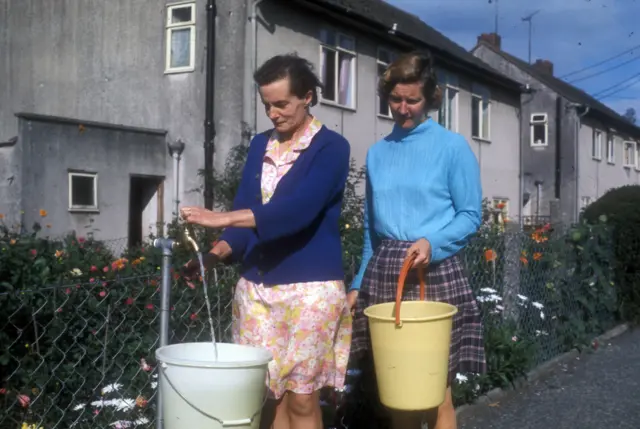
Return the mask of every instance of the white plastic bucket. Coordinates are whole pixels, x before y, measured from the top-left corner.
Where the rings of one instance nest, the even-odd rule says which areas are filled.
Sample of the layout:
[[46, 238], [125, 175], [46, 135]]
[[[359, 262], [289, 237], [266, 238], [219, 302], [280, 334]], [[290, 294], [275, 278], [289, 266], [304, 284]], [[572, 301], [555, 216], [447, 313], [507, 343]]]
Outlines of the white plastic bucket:
[[266, 398], [266, 382], [268, 374], [268, 364], [273, 358], [272, 354], [266, 349], [241, 345], [222, 343], [217, 343], [218, 361], [214, 356], [213, 344], [202, 342], [169, 345], [156, 350], [156, 355], [159, 365], [159, 386], [163, 409], [164, 429], [208, 428], [212, 429], [233, 427], [237, 428], [258, 429], [260, 422], [260, 414]]

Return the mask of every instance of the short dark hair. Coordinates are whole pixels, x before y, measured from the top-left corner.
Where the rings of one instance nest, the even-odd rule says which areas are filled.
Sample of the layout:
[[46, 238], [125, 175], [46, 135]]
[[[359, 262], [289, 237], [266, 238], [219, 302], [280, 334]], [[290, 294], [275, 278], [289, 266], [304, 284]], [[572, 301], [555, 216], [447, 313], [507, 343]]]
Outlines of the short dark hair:
[[289, 79], [291, 93], [300, 98], [304, 98], [310, 90], [312, 93], [312, 105], [316, 105], [318, 101], [318, 88], [322, 89], [322, 84], [319, 78], [315, 74], [313, 65], [307, 60], [298, 56], [295, 52], [291, 54], [278, 55], [271, 58], [265, 62], [258, 68], [254, 74], [254, 81], [259, 86], [264, 86], [285, 78]]
[[418, 83], [423, 85], [423, 94], [429, 107], [436, 109], [440, 107], [442, 95], [438, 83], [432, 55], [427, 51], [416, 51], [400, 55], [386, 70], [381, 77], [379, 81], [378, 92], [383, 99], [387, 99], [397, 84], [409, 84]]

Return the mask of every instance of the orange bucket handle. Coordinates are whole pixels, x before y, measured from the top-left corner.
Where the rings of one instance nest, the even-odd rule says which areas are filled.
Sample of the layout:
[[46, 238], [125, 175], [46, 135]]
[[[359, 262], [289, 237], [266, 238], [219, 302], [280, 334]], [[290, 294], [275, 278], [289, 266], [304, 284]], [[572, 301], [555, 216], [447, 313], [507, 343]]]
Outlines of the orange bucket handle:
[[[395, 322], [396, 326], [401, 326], [400, 313], [400, 309], [405, 281], [408, 274], [411, 269], [414, 262], [418, 255], [414, 253], [415, 254], [408, 255], [403, 264], [398, 280], [395, 311]], [[420, 265], [417, 269], [418, 271], [420, 300], [425, 300], [425, 294], [426, 286], [424, 278], [424, 266]]]

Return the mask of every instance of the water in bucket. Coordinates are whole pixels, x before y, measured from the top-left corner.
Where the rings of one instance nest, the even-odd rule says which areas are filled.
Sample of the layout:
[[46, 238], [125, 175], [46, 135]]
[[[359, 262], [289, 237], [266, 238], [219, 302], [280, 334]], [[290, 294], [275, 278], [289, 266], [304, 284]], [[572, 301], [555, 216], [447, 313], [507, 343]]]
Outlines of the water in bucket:
[[248, 346], [216, 342], [211, 308], [208, 295], [203, 257], [193, 242], [200, 264], [211, 335], [211, 342], [187, 343], [170, 345], [156, 349], [156, 358], [159, 364], [159, 387], [163, 408], [163, 429], [209, 429], [236, 428], [259, 429], [262, 408], [266, 399], [266, 383], [268, 372], [268, 364], [273, 358], [272, 354], [266, 349]]

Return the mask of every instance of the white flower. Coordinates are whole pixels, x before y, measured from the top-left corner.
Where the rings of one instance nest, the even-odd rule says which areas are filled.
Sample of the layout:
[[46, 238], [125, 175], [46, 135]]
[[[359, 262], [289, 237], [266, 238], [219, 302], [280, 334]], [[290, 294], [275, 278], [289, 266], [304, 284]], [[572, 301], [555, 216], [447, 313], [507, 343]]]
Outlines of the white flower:
[[106, 386], [101, 390], [101, 395], [106, 395], [106, 394], [119, 391], [121, 387], [124, 387], [120, 384], [118, 383], [114, 383]]
[[80, 404], [76, 405], [73, 409], [73, 411], [78, 411], [84, 409], [86, 406], [86, 404]]
[[81, 270], [77, 268], [75, 268], [69, 273], [72, 275], [78, 277], [76, 276], [81, 276], [83, 274]]
[[503, 311], [504, 309], [505, 308], [501, 305], [496, 305], [496, 309], [500, 311]]
[[543, 321], [545, 319], [545, 315], [544, 312], [540, 312], [540, 317]]
[[540, 309], [544, 308], [544, 307], [541, 303], [537, 302], [533, 302], [532, 304], [535, 308]]
[[516, 296], [519, 296], [517, 297], [523, 301], [527, 301], [528, 299], [527, 297], [519, 294]]
[[112, 399], [106, 400], [95, 401], [90, 404], [96, 408], [112, 407], [119, 411], [126, 411], [134, 409], [136, 402], [134, 399]]
[[464, 383], [468, 381], [468, 377], [462, 374], [458, 373], [457, 375], [456, 373], [456, 380], [460, 383]]
[[497, 291], [494, 289], [486, 287], [481, 289], [481, 292], [489, 294], [497, 294]]

